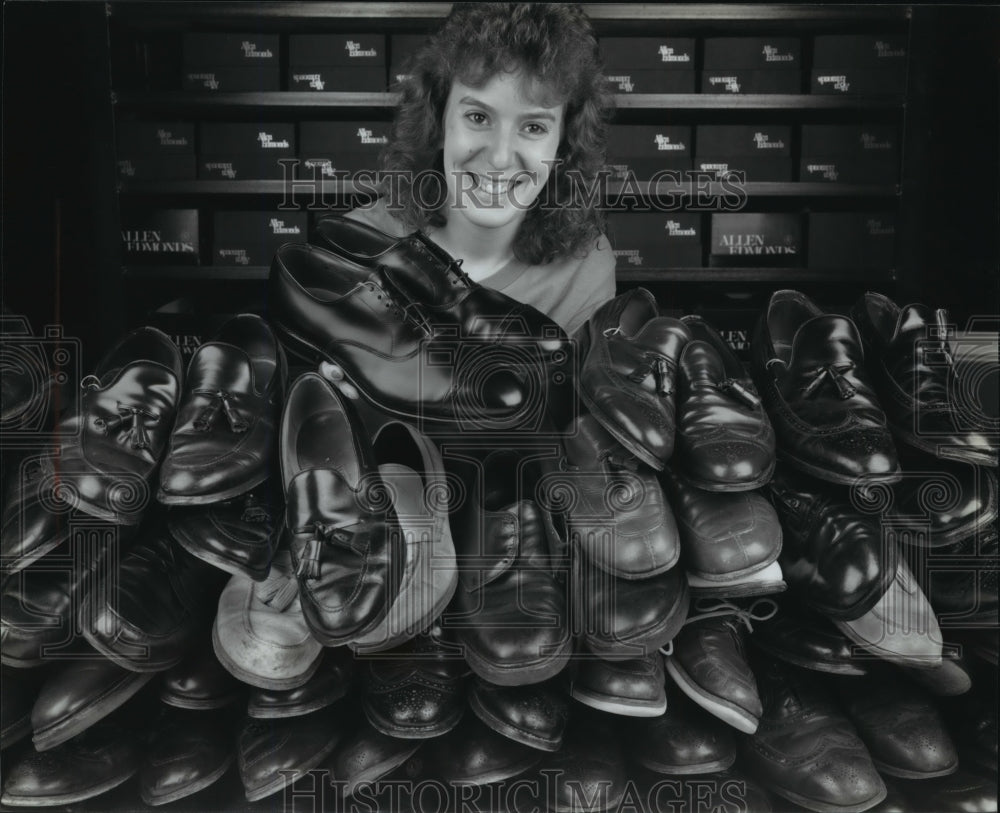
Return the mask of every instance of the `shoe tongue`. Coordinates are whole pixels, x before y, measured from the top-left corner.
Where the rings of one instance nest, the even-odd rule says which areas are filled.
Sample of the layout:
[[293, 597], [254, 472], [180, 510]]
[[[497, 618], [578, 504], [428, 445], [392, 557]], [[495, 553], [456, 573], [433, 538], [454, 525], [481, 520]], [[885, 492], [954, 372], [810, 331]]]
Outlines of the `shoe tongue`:
[[800, 327], [794, 338], [790, 364], [791, 368], [804, 368], [854, 361], [860, 356], [860, 341], [857, 329], [847, 317], [831, 314], [826, 314], [810, 318]]
[[927, 326], [934, 323], [934, 315], [927, 306], [919, 304], [911, 304], [901, 309], [892, 340], [893, 344], [902, 338], [908, 346], [918, 339], [927, 337]]

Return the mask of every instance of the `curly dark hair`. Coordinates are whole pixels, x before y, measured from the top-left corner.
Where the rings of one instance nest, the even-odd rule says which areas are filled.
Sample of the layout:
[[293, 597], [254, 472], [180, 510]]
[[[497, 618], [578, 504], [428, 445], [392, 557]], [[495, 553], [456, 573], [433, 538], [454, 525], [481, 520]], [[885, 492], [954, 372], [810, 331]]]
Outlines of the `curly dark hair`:
[[527, 213], [514, 240], [515, 257], [530, 264], [547, 263], [556, 257], [586, 251], [604, 230], [603, 212], [589, 205], [540, 206], [541, 201], [567, 201], [580, 198], [571, 189], [581, 182], [592, 189], [605, 160], [607, 129], [613, 110], [613, 97], [606, 82], [596, 40], [589, 20], [578, 4], [493, 3], [457, 3], [439, 31], [413, 56], [394, 121], [391, 140], [382, 155], [382, 168], [395, 177], [390, 212], [412, 229], [443, 225], [447, 217], [443, 205], [426, 209], [422, 201], [441, 201], [444, 184], [442, 156], [443, 116], [453, 80], [478, 88], [500, 73], [521, 71], [535, 79], [553, 104], [565, 103], [564, 126], [556, 158], [560, 163]]

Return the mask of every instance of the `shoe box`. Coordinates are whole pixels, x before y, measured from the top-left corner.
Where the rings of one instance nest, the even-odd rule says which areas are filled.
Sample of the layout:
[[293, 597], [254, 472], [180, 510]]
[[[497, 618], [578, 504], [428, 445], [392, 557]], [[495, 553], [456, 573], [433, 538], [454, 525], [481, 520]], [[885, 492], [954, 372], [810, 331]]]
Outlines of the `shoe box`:
[[745, 173], [746, 182], [787, 182], [792, 180], [792, 134], [790, 125], [767, 124], [763, 125], [701, 125], [696, 127], [694, 169], [721, 175], [727, 171], [740, 171]]
[[711, 218], [711, 232], [709, 262], [710, 267], [792, 267], [801, 266], [803, 262], [803, 246], [802, 217], [797, 213], [760, 213], [738, 212], [734, 213], [712, 213]]
[[197, 209], [154, 209], [130, 208], [122, 211], [122, 228], [121, 232], [123, 257], [126, 262], [147, 265], [159, 264], [178, 265], [198, 265], [200, 261], [200, 245], [199, 214]]
[[410, 76], [407, 72], [409, 61], [415, 52], [426, 42], [428, 35], [424, 34], [393, 34], [389, 36], [388, 81], [389, 86], [405, 81]]
[[811, 93], [818, 94], [899, 94], [906, 90], [906, 38], [902, 35], [817, 35], [814, 40], [813, 61], [810, 79]]
[[666, 170], [687, 171], [691, 169], [692, 155], [692, 128], [688, 126], [640, 125], [611, 125], [608, 136], [607, 149], [607, 165], [611, 172], [611, 180], [624, 180], [630, 173], [636, 180], [649, 181], [656, 173]]
[[307, 212], [303, 211], [214, 211], [212, 218], [212, 264], [222, 266], [269, 266], [278, 247], [287, 242], [305, 242], [307, 238]]
[[386, 88], [386, 35], [371, 33], [291, 34], [289, 38], [288, 91], [354, 92], [384, 92]]
[[195, 128], [193, 123], [155, 121], [143, 121], [124, 119], [117, 122], [116, 133], [117, 161], [119, 178], [140, 181], [167, 180], [192, 180], [196, 177]]
[[895, 243], [895, 217], [892, 213], [824, 212], [813, 212], [808, 214], [808, 267], [813, 268], [885, 269], [892, 267]]
[[300, 124], [299, 158], [306, 170], [310, 171], [317, 166], [322, 177], [341, 177], [363, 171], [374, 172], [378, 169], [378, 159], [382, 149], [388, 144], [391, 123], [386, 121], [365, 120], [361, 121], [305, 121]]
[[599, 41], [606, 77], [617, 94], [679, 94], [695, 92], [695, 38], [655, 37], [603, 37]]
[[278, 34], [246, 33], [189, 32], [182, 35], [182, 89], [190, 91], [228, 92], [267, 92], [280, 90], [281, 62], [280, 39]]
[[801, 92], [802, 77], [801, 64], [801, 41], [798, 37], [707, 37], [704, 41], [704, 53], [700, 87], [702, 93], [743, 94], [796, 94]]
[[825, 125], [803, 124], [801, 130], [799, 180], [805, 182], [826, 182], [860, 184], [893, 184], [899, 181], [899, 149], [897, 128], [893, 125]]
[[629, 212], [609, 214], [608, 233], [619, 270], [666, 268], [699, 268], [703, 266], [703, 236], [702, 215], [695, 213], [667, 212]]
[[281, 180], [285, 178], [286, 168], [280, 163], [280, 159], [294, 159], [297, 153], [295, 125], [291, 123], [253, 122], [202, 122], [199, 127], [198, 179], [257, 180]]

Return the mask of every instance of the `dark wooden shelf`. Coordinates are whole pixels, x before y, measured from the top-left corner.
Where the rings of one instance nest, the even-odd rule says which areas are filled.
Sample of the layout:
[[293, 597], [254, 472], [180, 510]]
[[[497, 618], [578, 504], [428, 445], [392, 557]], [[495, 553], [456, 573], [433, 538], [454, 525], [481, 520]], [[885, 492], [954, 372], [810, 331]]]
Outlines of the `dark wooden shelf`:
[[646, 109], [676, 112], [717, 110], [758, 111], [833, 111], [856, 110], [886, 110], [900, 107], [903, 102], [902, 96], [893, 94], [881, 95], [772, 94], [617, 94], [615, 98], [618, 109]]
[[890, 278], [889, 270], [857, 269], [811, 269], [796, 267], [783, 267], [671, 268], [631, 269], [619, 267], [616, 272], [618, 282], [739, 282], [795, 284], [801, 282], [815, 283], [820, 282], [867, 281]]
[[212, 280], [233, 281], [248, 280], [256, 281], [268, 279], [269, 266], [216, 266], [172, 265], [129, 265], [122, 269], [123, 276], [130, 279], [149, 281], [205, 281]]

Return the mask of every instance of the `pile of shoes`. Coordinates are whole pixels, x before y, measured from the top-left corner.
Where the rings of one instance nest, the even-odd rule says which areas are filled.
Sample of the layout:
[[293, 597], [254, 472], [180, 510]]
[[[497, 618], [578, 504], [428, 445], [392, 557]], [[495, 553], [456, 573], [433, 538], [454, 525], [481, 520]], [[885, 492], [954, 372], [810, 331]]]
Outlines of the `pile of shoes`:
[[[3, 804], [14, 807], [175, 805], [210, 811], [255, 803], [287, 809], [498, 810], [811, 810], [820, 812], [995, 810], [997, 757], [997, 452], [995, 427], [970, 423], [955, 402], [956, 371], [944, 316], [868, 293], [849, 317], [826, 313], [799, 291], [775, 292], [753, 337], [749, 370], [705, 318], [662, 316], [651, 293], [637, 287], [604, 304], [572, 338], [538, 312], [474, 283], [420, 232], [397, 241], [347, 218], [320, 220], [313, 244], [286, 244], [274, 255], [268, 316], [237, 315], [195, 353], [185, 371], [168, 337], [149, 327], [127, 334], [80, 383], [80, 397], [57, 416], [57, 446], [4, 452], [1, 607]], [[314, 369], [318, 360], [334, 362], [361, 398], [351, 399]]]

